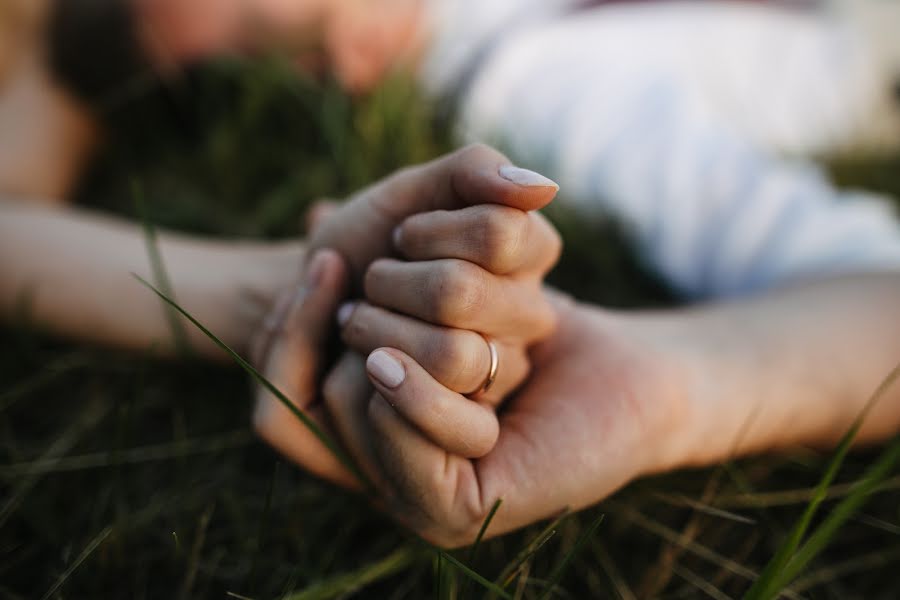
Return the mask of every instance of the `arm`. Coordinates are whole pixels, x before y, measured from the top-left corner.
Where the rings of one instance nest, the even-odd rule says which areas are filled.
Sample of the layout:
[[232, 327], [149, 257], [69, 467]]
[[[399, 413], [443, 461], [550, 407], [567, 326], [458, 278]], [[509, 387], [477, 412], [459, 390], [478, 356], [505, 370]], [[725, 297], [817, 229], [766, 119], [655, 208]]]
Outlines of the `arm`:
[[[133, 272], [154, 283], [146, 239], [141, 226], [73, 209], [49, 210], [10, 203], [0, 203], [0, 316], [10, 320], [20, 308], [35, 322], [58, 333], [90, 341], [143, 350], [158, 343], [161, 351], [168, 353], [173, 349], [172, 331], [162, 304], [153, 294], [131, 276]], [[207, 240], [161, 232], [157, 243], [176, 298], [184, 307], [232, 347], [244, 351], [276, 293], [298, 277], [304, 251], [301, 243], [239, 243]], [[184, 327], [192, 346], [203, 356], [220, 356], [211, 343], [191, 326]]]
[[[747, 453], [774, 450], [799, 445], [830, 447], [836, 444], [859, 415], [878, 386], [900, 362], [900, 273], [874, 273], [843, 276], [794, 286], [742, 301], [700, 307], [657, 317], [645, 317], [643, 325], [674, 352], [686, 367], [688, 423], [685, 447], [689, 449], [681, 464], [709, 464]], [[858, 444], [878, 442], [900, 430], [900, 386], [894, 385], [872, 409], [857, 437]]]

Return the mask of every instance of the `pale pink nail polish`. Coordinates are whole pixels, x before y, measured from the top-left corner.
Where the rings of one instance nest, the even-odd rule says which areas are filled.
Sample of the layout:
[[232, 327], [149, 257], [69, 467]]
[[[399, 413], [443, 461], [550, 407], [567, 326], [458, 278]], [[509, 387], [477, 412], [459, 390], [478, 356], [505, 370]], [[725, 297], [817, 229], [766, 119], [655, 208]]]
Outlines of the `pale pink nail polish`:
[[366, 365], [368, 373], [386, 387], [392, 389], [396, 388], [402, 384], [406, 377], [405, 369], [402, 363], [385, 351], [381, 350], [377, 350], [368, 357]]
[[341, 327], [345, 326], [350, 319], [356, 307], [356, 303], [348, 302], [341, 305], [338, 309], [336, 314], [336, 318], [338, 323]]
[[551, 187], [559, 189], [559, 185], [550, 179], [540, 174], [530, 170], [510, 165], [505, 165], [499, 168], [499, 173], [501, 177], [511, 182], [524, 187]]

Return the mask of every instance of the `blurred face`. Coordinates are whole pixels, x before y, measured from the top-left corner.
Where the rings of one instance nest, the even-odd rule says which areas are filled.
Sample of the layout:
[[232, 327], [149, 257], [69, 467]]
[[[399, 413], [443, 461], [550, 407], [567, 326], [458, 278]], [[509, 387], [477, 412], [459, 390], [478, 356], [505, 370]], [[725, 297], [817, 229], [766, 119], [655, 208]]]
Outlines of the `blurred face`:
[[341, 83], [350, 91], [364, 91], [375, 86], [391, 68], [400, 62], [414, 60], [423, 40], [421, 0], [343, 0], [336, 3], [342, 6], [331, 21], [327, 32], [326, 45], [331, 67]]
[[0, 0], [0, 87], [1, 87], [20, 52], [26, 49], [35, 47], [40, 37], [47, 12], [49, 0]]
[[143, 24], [143, 36], [154, 62], [164, 67], [226, 51], [252, 51], [275, 49], [291, 54], [312, 67], [328, 69], [350, 90], [361, 91], [373, 87], [394, 63], [414, 52], [419, 36], [420, 0], [189, 0], [136, 0]]

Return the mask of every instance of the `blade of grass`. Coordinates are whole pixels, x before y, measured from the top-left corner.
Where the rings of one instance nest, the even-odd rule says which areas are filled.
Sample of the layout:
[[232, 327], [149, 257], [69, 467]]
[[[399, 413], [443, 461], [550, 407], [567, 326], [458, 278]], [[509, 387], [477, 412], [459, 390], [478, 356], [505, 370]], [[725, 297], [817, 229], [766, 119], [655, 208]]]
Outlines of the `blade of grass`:
[[834, 480], [860, 428], [873, 407], [900, 376], [900, 365], [897, 365], [877, 388], [840, 442], [804, 513], [792, 529], [787, 538], [766, 566], [754, 584], [745, 596], [745, 600], [765, 600], [776, 597], [780, 588], [779, 583], [783, 580], [786, 569], [797, 551], [818, 509], [827, 497], [827, 490]]
[[512, 600], [512, 597], [503, 589], [476, 572], [451, 555], [438, 548], [434, 547], [434, 551], [438, 553], [443, 559], [458, 569], [465, 575], [491, 592], [498, 595], [506, 600]]
[[15, 463], [8, 465], [0, 466], [0, 479], [13, 479], [27, 474], [36, 475], [67, 472], [124, 465], [131, 465], [209, 453], [213, 453], [245, 446], [249, 444], [256, 438], [247, 430], [239, 430], [220, 435], [137, 447], [122, 450], [111, 456], [107, 451], [58, 458], [46, 457], [31, 461]]
[[263, 512], [260, 521], [250, 569], [244, 583], [244, 588], [248, 588], [252, 584], [256, 577], [256, 573], [258, 565], [258, 561], [269, 519], [271, 509], [275, 486], [281, 463], [280, 461], [276, 461], [266, 494], [265, 499]]
[[571, 513], [567, 508], [559, 516], [554, 519], [522, 550], [515, 557], [501, 572], [499, 576], [495, 579], [495, 583], [505, 588], [512, 582], [517, 572], [522, 565], [540, 550], [540, 549], [555, 534], [558, 527]]
[[[474, 565], [481, 542], [489, 526], [496, 514], [502, 504], [502, 498], [498, 498], [485, 518], [473, 544], [470, 550], [468, 558], [467, 564]], [[462, 587], [459, 594], [464, 598], [468, 597], [469, 586], [467, 581]]]
[[439, 553], [436, 557], [435, 595], [436, 600], [444, 600], [444, 587], [443, 558]]
[[[109, 412], [110, 406], [106, 404], [100, 404], [94, 403], [80, 416], [79, 420], [72, 425], [54, 442], [45, 451], [38, 461], [51, 465], [58, 461], [76, 445], [87, 433], [101, 422]], [[14, 488], [7, 493], [4, 503], [0, 507], [0, 528], [2, 528], [24, 500], [38, 484], [45, 473], [41, 470], [36, 470], [24, 472]]]
[[701, 577], [685, 567], [674, 565], [672, 568], [673, 572], [698, 590], [704, 593], [715, 600], [732, 600], [732, 598]]
[[829, 515], [809, 537], [800, 549], [794, 555], [775, 583], [775, 587], [779, 589], [785, 587], [793, 580], [830, 544], [838, 530], [857, 512], [896, 465], [900, 459], [900, 438], [897, 438], [869, 469], [858, 483], [857, 489], [834, 508]]
[[422, 556], [413, 546], [406, 546], [395, 551], [384, 558], [353, 571], [341, 574], [313, 585], [302, 591], [284, 596], [282, 600], [325, 600], [332, 598], [349, 596], [359, 591], [365, 587], [402, 571], [416, 562]]
[[882, 547], [867, 554], [854, 556], [837, 564], [831, 564], [808, 574], [794, 582], [790, 589], [798, 593], [802, 593], [815, 586], [824, 584], [839, 578], [884, 566], [895, 565], [900, 561], [900, 547], [885, 551]]
[[42, 600], [47, 600], [52, 597], [65, 583], [80, 566], [103, 542], [110, 534], [113, 530], [113, 526], [106, 526], [98, 535], [93, 538], [75, 560], [60, 576], [47, 592], [43, 595]]
[[[137, 182], [132, 182], [132, 193], [136, 209], [141, 219], [147, 253], [149, 258], [154, 280], [159, 288], [165, 295], [177, 301], [172, 285], [159, 249], [156, 230], [148, 215], [141, 190]], [[171, 306], [166, 306], [165, 314], [170, 327], [176, 351], [180, 356], [190, 356], [190, 347], [184, 326]]]
[[173, 300], [137, 274], [131, 273], [134, 277], [170, 306], [187, 319], [215, 344], [224, 351], [244, 370], [255, 380], [280, 401], [333, 455], [340, 463], [358, 479], [367, 491], [371, 491], [373, 487], [371, 483], [361, 470], [344, 450], [308, 416], [291, 402], [285, 395], [256, 369]]
[[600, 514], [579, 537], [575, 544], [552, 573], [548, 581], [545, 590], [538, 600], [544, 600], [548, 598], [563, 576], [576, 555], [581, 552], [584, 547], [593, 536], [605, 518], [605, 514]]
[[498, 498], [493, 505], [483, 523], [471, 548], [468, 559], [469, 564], [474, 564], [480, 544], [489, 526], [503, 502], [502, 498]]

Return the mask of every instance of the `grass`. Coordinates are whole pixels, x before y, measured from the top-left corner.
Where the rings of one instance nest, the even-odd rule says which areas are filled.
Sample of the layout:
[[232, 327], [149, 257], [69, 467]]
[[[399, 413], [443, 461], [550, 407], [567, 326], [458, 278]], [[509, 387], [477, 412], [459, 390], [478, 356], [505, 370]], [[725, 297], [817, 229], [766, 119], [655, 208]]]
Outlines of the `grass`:
[[[0, 598], [388, 598], [481, 597], [490, 593], [470, 576], [475, 573], [513, 597], [626, 598], [739, 597], [747, 592], [800, 522], [808, 523], [780, 573], [796, 577], [787, 598], [900, 597], [900, 580], [894, 567], [900, 551], [900, 473], [896, 463], [896, 445], [846, 455], [826, 486], [820, 485], [833, 457], [808, 451], [740, 461], [721, 469], [685, 471], [636, 482], [599, 507], [480, 544], [477, 554], [467, 550], [438, 555], [353, 496], [338, 492], [287, 465], [249, 433], [251, 382], [241, 370], [187, 361], [177, 363], [155, 360], [152, 353], [130, 354], [73, 344], [34, 333], [24, 302], [21, 319], [0, 332]], [[280, 237], [298, 234], [304, 209], [314, 198], [342, 196], [406, 163], [423, 161], [450, 148], [446, 128], [408, 82], [395, 81], [369, 98], [351, 101], [332, 88], [295, 78], [276, 62], [252, 67], [235, 62], [187, 75], [179, 89], [161, 89], [127, 102], [106, 117], [117, 130], [79, 193], [82, 203], [168, 228], [225, 236]], [[566, 254], [552, 281], [586, 300], [617, 306], [665, 305], [673, 300], [662, 285], [640, 269], [613, 224], [584, 223], [561, 211], [551, 213], [567, 240]], [[838, 181], [900, 194], [900, 160], [861, 163], [849, 160], [833, 167]], [[135, 181], [140, 185], [142, 209], [133, 202]], [[588, 283], [580, 276], [587, 268], [600, 275]]]

